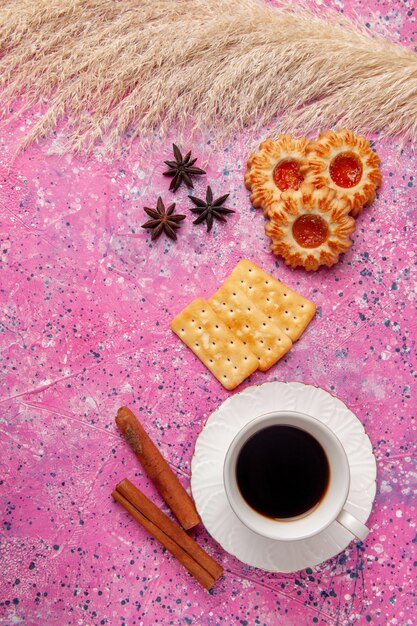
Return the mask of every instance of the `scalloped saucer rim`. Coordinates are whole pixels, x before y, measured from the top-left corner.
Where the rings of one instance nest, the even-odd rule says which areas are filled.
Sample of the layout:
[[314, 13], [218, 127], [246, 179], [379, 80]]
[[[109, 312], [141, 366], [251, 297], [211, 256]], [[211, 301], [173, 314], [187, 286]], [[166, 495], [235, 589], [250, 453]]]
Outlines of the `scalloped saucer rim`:
[[[291, 542], [285, 542], [268, 539], [249, 530], [232, 511], [225, 494], [223, 483], [223, 461], [231, 440], [246, 423], [269, 410], [299, 410], [323, 421], [332, 428], [344, 445], [351, 469], [351, 487], [346, 508], [354, 513], [365, 524], [370, 514], [376, 491], [376, 461], [372, 451], [372, 446], [361, 422], [351, 410], [336, 396], [318, 386], [295, 382], [270, 381], [257, 385], [249, 386], [225, 399], [209, 416], [197, 438], [191, 464], [191, 489], [199, 514], [206, 529], [225, 550], [247, 564], [261, 569], [288, 573], [315, 566], [337, 555], [347, 547], [354, 537], [336, 522], [314, 537]], [[233, 414], [233, 407], [238, 404], [239, 411]], [[248, 402], [242, 408], [242, 398]], [[316, 414], [320, 405], [320, 415]]]

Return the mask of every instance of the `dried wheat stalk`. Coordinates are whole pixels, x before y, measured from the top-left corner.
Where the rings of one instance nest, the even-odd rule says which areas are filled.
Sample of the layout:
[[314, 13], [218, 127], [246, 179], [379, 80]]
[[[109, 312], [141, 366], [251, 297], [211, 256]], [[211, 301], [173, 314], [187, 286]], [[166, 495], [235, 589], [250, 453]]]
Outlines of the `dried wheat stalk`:
[[307, 132], [338, 124], [363, 132], [374, 131], [417, 139], [417, 55], [403, 47], [370, 35], [363, 29], [337, 14], [327, 13], [324, 18], [314, 15], [304, 7], [278, 8], [256, 0], [87, 0], [3, 0], [0, 9], [0, 83], [3, 119], [10, 117], [10, 105], [23, 95], [25, 105], [18, 113], [36, 103], [47, 101], [47, 109], [27, 138], [28, 143], [44, 136], [69, 115], [71, 148], [89, 150], [99, 138], [111, 145], [131, 126], [140, 137], [156, 128], [162, 133], [174, 124], [183, 127], [192, 121], [196, 127], [211, 127], [221, 134], [230, 136], [236, 130], [262, 128], [278, 113], [283, 114], [282, 128]]

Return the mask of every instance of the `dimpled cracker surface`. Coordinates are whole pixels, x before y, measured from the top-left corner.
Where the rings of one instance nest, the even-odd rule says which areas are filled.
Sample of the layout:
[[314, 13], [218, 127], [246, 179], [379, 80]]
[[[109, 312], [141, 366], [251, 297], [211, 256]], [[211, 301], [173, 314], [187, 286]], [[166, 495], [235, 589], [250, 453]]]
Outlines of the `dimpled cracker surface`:
[[292, 341], [278, 326], [271, 321], [265, 313], [254, 304], [253, 300], [229, 280], [208, 300], [218, 315], [235, 335], [254, 353], [258, 360], [259, 369], [264, 372], [280, 359], [292, 347]]
[[[40, 116], [38, 107], [0, 129], [0, 483], [1, 538], [0, 626], [413, 626], [417, 625], [416, 424], [417, 390], [416, 301], [417, 265], [416, 149], [400, 138], [368, 134], [382, 160], [383, 181], [375, 201], [358, 217], [354, 244], [335, 267], [310, 274], [287, 267], [270, 252], [261, 210], [253, 210], [243, 180], [247, 155], [277, 127], [261, 129], [253, 142], [245, 131], [222, 147], [198, 135], [181, 143], [175, 128], [161, 144], [153, 134], [145, 147], [127, 136], [125, 148], [110, 156], [98, 147], [89, 157], [65, 152], [65, 129], [20, 152], [19, 142]], [[378, 467], [376, 497], [369, 522], [371, 531], [365, 542], [352, 540], [342, 552], [327, 561], [290, 574], [260, 570], [238, 560], [209, 535], [203, 525], [191, 532], [201, 546], [224, 567], [224, 575], [209, 594], [109, 496], [117, 483], [127, 476], [159, 506], [169, 513], [113, 421], [119, 406], [129, 405], [188, 490], [194, 445], [209, 415], [232, 396], [168, 327], [174, 316], [198, 295], [209, 299], [242, 258], [248, 258], [316, 304], [316, 317], [285, 357], [265, 373], [258, 370], [242, 383], [242, 388], [274, 381], [297, 381], [323, 388], [347, 404], [363, 424], [371, 440]], [[413, 50], [417, 42], [415, 0], [331, 0], [314, 4], [315, 9], [337, 8], [375, 35], [382, 32]], [[172, 141], [193, 154], [208, 175], [194, 179], [196, 197], [204, 198], [208, 183], [217, 197], [230, 191], [228, 206], [238, 211], [207, 234], [205, 224], [193, 226], [187, 188], [170, 193], [163, 160], [172, 158]], [[175, 242], [162, 237], [154, 243], [140, 226], [147, 218], [142, 206], [154, 206], [159, 194], [166, 203], [176, 201], [178, 213], [187, 213]], [[226, 502], [226, 497], [213, 489], [213, 501]]]
[[231, 273], [225, 284], [238, 285], [266, 315], [290, 337], [292, 341], [296, 341], [301, 335], [313, 317], [316, 311], [316, 305], [273, 277], [248, 259], [242, 259]]
[[216, 314], [208, 302], [202, 299], [197, 299], [192, 302], [171, 321], [171, 328], [213, 374], [226, 389], [233, 389], [258, 368], [258, 360], [245, 344], [233, 333], [229, 329], [222, 319]]

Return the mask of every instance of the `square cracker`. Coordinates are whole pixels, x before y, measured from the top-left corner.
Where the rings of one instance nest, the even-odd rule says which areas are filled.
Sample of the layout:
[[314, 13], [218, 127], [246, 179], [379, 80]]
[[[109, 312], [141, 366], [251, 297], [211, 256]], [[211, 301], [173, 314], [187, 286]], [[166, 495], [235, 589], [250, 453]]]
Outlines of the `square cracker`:
[[229, 390], [233, 389], [258, 368], [258, 359], [241, 340], [232, 333], [224, 322], [214, 311], [208, 302], [200, 298], [193, 301], [171, 321], [171, 328], [180, 338], [195, 354], [225, 388]]
[[253, 299], [249, 298], [238, 286], [238, 281], [234, 284], [230, 277], [226, 282], [209, 300], [214, 310], [233, 333], [237, 337], [254, 353], [258, 360], [258, 366], [261, 371], [265, 371], [285, 355], [292, 345], [291, 339], [260, 309], [254, 303]]
[[276, 279], [248, 259], [242, 259], [236, 266], [223, 285], [237, 285], [262, 311], [294, 341], [299, 338], [315, 314], [316, 308], [315, 304]]

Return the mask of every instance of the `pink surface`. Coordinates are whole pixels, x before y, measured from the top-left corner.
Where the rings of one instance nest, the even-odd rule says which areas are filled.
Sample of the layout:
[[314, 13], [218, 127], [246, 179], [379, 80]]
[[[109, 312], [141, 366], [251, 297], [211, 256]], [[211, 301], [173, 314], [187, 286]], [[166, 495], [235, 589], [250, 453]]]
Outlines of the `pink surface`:
[[[237, 212], [207, 234], [204, 225], [194, 226], [186, 191], [169, 193], [163, 160], [171, 157], [171, 140], [143, 151], [138, 145], [110, 160], [98, 151], [89, 158], [59, 153], [60, 137], [15, 156], [16, 141], [32, 123], [33, 114], [0, 130], [0, 254], [1, 404], [0, 501], [2, 510], [0, 605], [0, 624], [150, 624], [240, 625], [361, 624], [414, 624], [417, 620], [415, 585], [417, 561], [416, 496], [416, 234], [415, 155], [408, 144], [401, 152], [399, 141], [374, 138], [385, 178], [376, 201], [358, 219], [353, 246], [336, 267], [312, 274], [291, 270], [269, 252], [261, 212], [252, 209], [243, 182], [244, 164], [250, 148], [243, 136], [219, 151], [202, 139], [181, 147], [192, 149], [208, 176], [196, 180], [194, 194], [201, 197], [210, 183], [216, 196], [230, 192], [228, 205]], [[363, 422], [373, 444], [378, 466], [377, 496], [369, 522], [372, 531], [364, 544], [353, 541], [343, 553], [315, 568], [291, 574], [273, 574], [249, 567], [229, 555], [201, 527], [190, 533], [225, 567], [225, 574], [209, 595], [109, 497], [112, 489], [125, 476], [136, 482], [157, 504], [167, 510], [113, 424], [117, 408], [125, 403], [135, 411], [187, 488], [194, 442], [207, 417], [229, 395], [168, 328], [171, 318], [194, 297], [211, 295], [238, 261], [246, 256], [318, 304], [318, 313], [307, 332], [282, 361], [264, 374], [257, 372], [241, 386], [273, 380], [296, 381], [318, 385], [340, 397]], [[371, 29], [386, 25], [393, 37], [414, 46], [415, 15], [412, 2], [372, 2], [375, 12], [357, 2], [349, 5]], [[140, 226], [147, 218], [142, 206], [155, 206], [158, 194], [188, 215], [175, 243], [161, 237], [155, 244]]]

